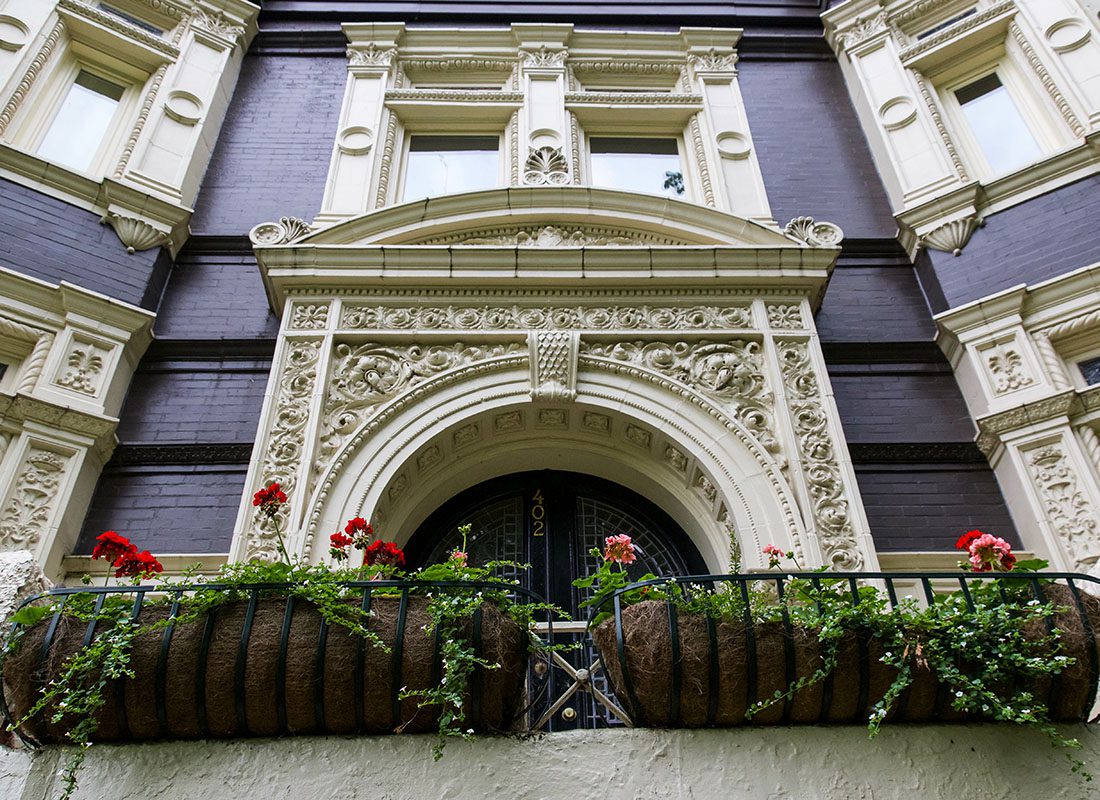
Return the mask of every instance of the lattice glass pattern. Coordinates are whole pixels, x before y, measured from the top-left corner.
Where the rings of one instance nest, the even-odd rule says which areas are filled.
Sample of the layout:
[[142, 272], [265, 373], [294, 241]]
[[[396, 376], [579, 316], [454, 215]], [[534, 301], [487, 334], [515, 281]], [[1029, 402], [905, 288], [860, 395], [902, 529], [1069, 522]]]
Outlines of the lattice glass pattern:
[[[588, 554], [594, 548], [602, 550], [607, 536], [625, 533], [631, 536], [636, 546], [637, 560], [626, 569], [633, 580], [648, 572], [663, 576], [685, 575], [687, 571], [685, 563], [665, 542], [663, 537], [647, 522], [631, 514], [626, 510], [594, 498], [578, 496], [575, 523], [578, 563], [577, 572], [587, 576], [598, 569], [599, 563]], [[588, 694], [579, 695], [578, 710], [581, 717], [581, 726], [587, 728], [618, 726], [622, 724]], [[614, 697], [603, 671], [592, 675], [592, 682], [597, 688]], [[585, 661], [590, 664], [599, 656], [593, 646], [588, 644], [583, 647]], [[583, 602], [591, 596], [591, 589], [578, 589], [577, 603]]]
[[[445, 560], [450, 553], [462, 545], [462, 537], [457, 528], [466, 524], [471, 524], [471, 534], [467, 541], [467, 553], [471, 564], [482, 564], [489, 561], [500, 560], [521, 563], [526, 561], [523, 508], [525, 500], [520, 493], [493, 501], [459, 517], [431, 552], [427, 563], [434, 563]], [[500, 570], [502, 578], [517, 579], [522, 577], [515, 568], [504, 568]]]
[[[605, 537], [625, 533], [631, 536], [636, 548], [637, 560], [627, 568], [628, 573], [634, 580], [648, 572], [663, 576], [685, 575], [685, 566], [682, 559], [668, 546], [651, 524], [631, 514], [626, 510], [598, 499], [577, 496], [576, 521], [577, 553], [580, 561], [578, 572], [585, 576], [597, 571], [599, 564], [588, 553], [594, 548], [603, 551]], [[579, 601], [587, 600], [591, 594], [591, 590], [580, 590]]]

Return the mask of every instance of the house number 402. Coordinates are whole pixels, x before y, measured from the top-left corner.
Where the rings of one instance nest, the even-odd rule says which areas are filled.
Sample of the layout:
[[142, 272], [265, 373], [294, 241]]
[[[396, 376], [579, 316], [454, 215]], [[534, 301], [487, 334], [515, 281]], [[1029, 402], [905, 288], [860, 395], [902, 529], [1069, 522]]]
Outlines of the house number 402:
[[536, 537], [540, 537], [545, 535], [545, 514], [544, 499], [541, 490], [536, 490], [532, 498], [532, 503], [530, 513], [532, 528], [532, 535]]

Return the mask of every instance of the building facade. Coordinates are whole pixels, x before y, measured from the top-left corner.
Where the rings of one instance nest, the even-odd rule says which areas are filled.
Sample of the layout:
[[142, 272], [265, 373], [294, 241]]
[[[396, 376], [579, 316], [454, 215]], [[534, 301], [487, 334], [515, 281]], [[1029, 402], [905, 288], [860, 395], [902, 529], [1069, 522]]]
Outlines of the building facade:
[[[763, 545], [794, 551], [804, 566], [860, 570], [954, 567], [956, 535], [980, 527], [1065, 570], [1100, 575], [1100, 116], [1100, 11], [1091, 0], [824, 0], [644, 5], [319, 3], [314, 0], [0, 0], [0, 535], [8, 610], [18, 592], [41, 581], [70, 582], [89, 570], [94, 536], [115, 528], [162, 557], [168, 572], [275, 553], [272, 521], [254, 516], [252, 492], [278, 480], [291, 499], [280, 520], [295, 556], [324, 561], [328, 532], [361, 515], [423, 562], [451, 545], [458, 524], [475, 524], [474, 552], [532, 562], [531, 587], [568, 608], [579, 601], [568, 582], [592, 568], [585, 554], [608, 533], [632, 530], [655, 573], [764, 569]], [[869, 758], [865, 779], [837, 770], [828, 786], [785, 755], [789, 783], [760, 776], [749, 765], [786, 742], [770, 733], [572, 731], [549, 745], [558, 759], [578, 748], [608, 758], [627, 740], [634, 768], [671, 747], [683, 750], [652, 796], [707, 796], [708, 764], [720, 758], [748, 796], [893, 797], [907, 791], [887, 778], [899, 757], [910, 785], [955, 794], [982, 784], [943, 767], [942, 728], [898, 736]], [[307, 791], [324, 742], [294, 740], [261, 746], [156, 745], [196, 769], [185, 793], [222, 790], [218, 772], [272, 761], [290, 791]], [[643, 775], [574, 768], [530, 779], [529, 796], [566, 796], [552, 782], [615, 780], [612, 796], [647, 796]], [[1017, 754], [1020, 786], [1066, 780], [1031, 740], [985, 731], [969, 734]], [[865, 759], [849, 732], [799, 731], [795, 749], [837, 765]], [[42, 797], [51, 755], [10, 754], [20, 798]], [[539, 763], [535, 745], [473, 742], [459, 759]], [[371, 740], [366, 764], [420, 756], [408, 744]], [[335, 797], [361, 772], [340, 767], [325, 776]], [[465, 765], [455, 791], [493, 792]], [[87, 796], [115, 784], [93, 758]], [[391, 796], [434, 796], [431, 777], [413, 793], [396, 777]], [[135, 774], [157, 754], [121, 749]], [[581, 711], [576, 727], [599, 727], [598, 714]]]

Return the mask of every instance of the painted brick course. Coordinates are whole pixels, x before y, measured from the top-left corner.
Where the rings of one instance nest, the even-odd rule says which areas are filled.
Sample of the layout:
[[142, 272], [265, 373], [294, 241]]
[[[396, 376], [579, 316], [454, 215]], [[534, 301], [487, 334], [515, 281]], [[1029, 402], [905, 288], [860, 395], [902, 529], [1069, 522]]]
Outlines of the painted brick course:
[[97, 535], [108, 529], [119, 530], [142, 547], [156, 553], [228, 553], [234, 523], [244, 485], [246, 467], [242, 466], [189, 466], [145, 467], [105, 470], [97, 488], [96, 496], [74, 551], [77, 555], [90, 553]]
[[821, 307], [814, 319], [823, 342], [931, 341], [935, 334], [935, 327], [915, 273], [910, 266], [882, 265], [858, 261], [854, 263], [842, 257], [832, 276]]
[[278, 322], [270, 309], [255, 260], [251, 255], [193, 255], [184, 250], [173, 268], [155, 326], [157, 337], [164, 339], [274, 339], [278, 330]]
[[984, 227], [978, 229], [960, 256], [930, 250], [931, 274], [927, 276], [937, 284], [938, 291], [931, 291], [938, 312], [1023, 283], [1034, 284], [1100, 261], [1100, 226], [1095, 222], [1100, 216], [1100, 176], [1094, 176], [1071, 184], [986, 218]]
[[1001, 536], [1018, 548], [1021, 544], [992, 471], [983, 465], [966, 466], [940, 465], [894, 467], [868, 465], [856, 467], [857, 480], [877, 550], [889, 551], [938, 551], [951, 550], [959, 533], [976, 528]]
[[739, 66], [739, 81], [773, 216], [782, 223], [796, 216], [806, 215], [840, 224], [848, 238], [893, 238], [897, 226], [890, 212], [890, 206], [836, 62], [829, 61], [745, 62]]
[[863, 369], [857, 369], [851, 365], [830, 368], [830, 380], [847, 441], [858, 443], [892, 443], [972, 442], [976, 432], [955, 379], [949, 372], [914, 369], [903, 371], [894, 365], [869, 365]]
[[254, 441], [270, 365], [269, 361], [241, 361], [225, 359], [201, 364], [167, 364], [155, 362], [144, 367], [135, 377], [121, 416], [118, 437], [124, 443], [188, 444], [209, 443], [245, 443]]
[[192, 229], [201, 234], [242, 234], [259, 222], [295, 215], [310, 221], [320, 209], [347, 73], [345, 58], [311, 58], [250, 55], [244, 61], [238, 86], [205, 177]]
[[0, 179], [0, 265], [51, 283], [65, 281], [135, 305], [152, 308], [160, 296], [169, 265], [168, 257], [159, 248], [128, 254], [112, 228], [101, 224], [97, 215], [17, 184]]

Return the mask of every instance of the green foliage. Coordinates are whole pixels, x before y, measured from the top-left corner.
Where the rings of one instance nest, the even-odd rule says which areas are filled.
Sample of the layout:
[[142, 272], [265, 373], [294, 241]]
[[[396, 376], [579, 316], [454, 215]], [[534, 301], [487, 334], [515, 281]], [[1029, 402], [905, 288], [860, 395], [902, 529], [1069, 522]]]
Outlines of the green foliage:
[[[1091, 780], [1082, 762], [1071, 754], [1081, 743], [1060, 733], [1051, 722], [1045, 700], [1034, 695], [1033, 688], [1075, 663], [1061, 652], [1060, 630], [1046, 631], [1047, 619], [1067, 610], [1035, 598], [1033, 584], [1050, 584], [1034, 572], [1048, 566], [1039, 559], [1017, 562], [1013, 574], [1023, 573], [1020, 581], [1005, 578], [968, 582], [968, 591], [939, 595], [925, 608], [910, 598], [893, 607], [885, 594], [872, 585], [852, 585], [848, 579], [776, 575], [776, 581], [722, 582], [706, 587], [674, 580], [639, 588], [620, 567], [593, 550], [592, 556], [601, 561], [597, 573], [574, 584], [592, 590], [593, 626], [610, 617], [612, 598], [618, 592], [622, 608], [647, 600], [668, 601], [682, 614], [697, 614], [756, 625], [781, 622], [813, 633], [821, 644], [821, 659], [815, 670], [748, 708], [747, 719], [827, 678], [836, 669], [841, 642], [852, 637], [877, 642], [882, 651], [881, 661], [895, 670], [895, 677], [868, 717], [869, 736], [874, 737], [914, 678], [915, 667], [927, 668], [946, 689], [953, 709], [991, 720], [1027, 726], [1045, 732], [1053, 745], [1064, 750], [1074, 771]], [[794, 556], [788, 553], [774, 559], [773, 564]], [[637, 583], [653, 579], [649, 574]]]
[[[129, 663], [134, 639], [138, 636], [164, 630], [169, 624], [182, 625], [194, 622], [218, 606], [246, 599], [256, 590], [259, 597], [294, 597], [313, 605], [328, 624], [341, 627], [386, 652], [390, 650], [369, 626], [370, 616], [361, 610], [362, 588], [349, 588], [347, 582], [405, 578], [404, 574], [390, 564], [341, 569], [301, 561], [227, 563], [213, 576], [200, 575], [197, 567], [188, 569], [181, 579], [161, 581], [157, 595], [148, 597], [146, 606], [169, 605], [178, 596], [179, 605], [176, 616], [139, 624], [131, 620], [132, 600], [121, 595], [108, 595], [97, 612], [92, 593], [76, 593], [49, 603], [25, 605], [11, 620], [23, 626], [8, 642], [4, 655], [18, 647], [27, 626], [41, 623], [55, 612], [81, 623], [97, 622], [97, 634], [89, 646], [80, 650], [65, 662], [58, 677], [45, 687], [34, 707], [12, 725], [13, 730], [42, 712], [48, 713], [52, 722], [66, 725], [66, 737], [77, 748], [61, 772], [63, 787], [61, 800], [67, 800], [76, 788], [76, 775], [97, 728], [97, 713], [107, 701], [107, 691], [113, 681], [133, 674]], [[468, 737], [465, 708], [470, 676], [476, 667], [491, 669], [498, 666], [476, 656], [465, 631], [475, 610], [492, 602], [526, 631], [537, 613], [565, 614], [549, 605], [518, 602], [505, 585], [490, 589], [414, 587], [409, 593], [427, 596], [429, 616], [439, 629], [444, 670], [438, 687], [402, 695], [418, 697], [420, 708], [440, 710], [439, 736], [432, 753], [439, 759], [447, 738], [454, 736]], [[523, 566], [497, 561], [478, 567], [466, 566], [465, 561], [452, 558], [443, 564], [431, 565], [407, 577], [417, 581], [498, 581], [499, 568]], [[401, 592], [397, 588], [381, 586], [373, 592], [382, 596]]]
[[[434, 760], [441, 758], [447, 740], [452, 737], [469, 738], [474, 731], [466, 726], [466, 707], [470, 678], [476, 668], [493, 669], [500, 667], [476, 655], [473, 642], [465, 632], [476, 612], [489, 602], [527, 631], [539, 613], [555, 615], [563, 619], [567, 618], [565, 612], [549, 604], [519, 602], [505, 585], [519, 586], [518, 581], [506, 581], [499, 576], [502, 568], [525, 569], [529, 566], [505, 561], [492, 561], [480, 566], [469, 565], [464, 550], [470, 526], [462, 526], [463, 549], [456, 552], [445, 562], [424, 567], [410, 576], [411, 580], [429, 582], [472, 582], [493, 581], [502, 587], [449, 587], [445, 589], [421, 589], [429, 599], [428, 612], [439, 637], [443, 670], [440, 683], [427, 689], [402, 691], [401, 698], [416, 697], [420, 709], [439, 709], [438, 735], [433, 750]], [[544, 651], [555, 648], [531, 636], [532, 646]]]

